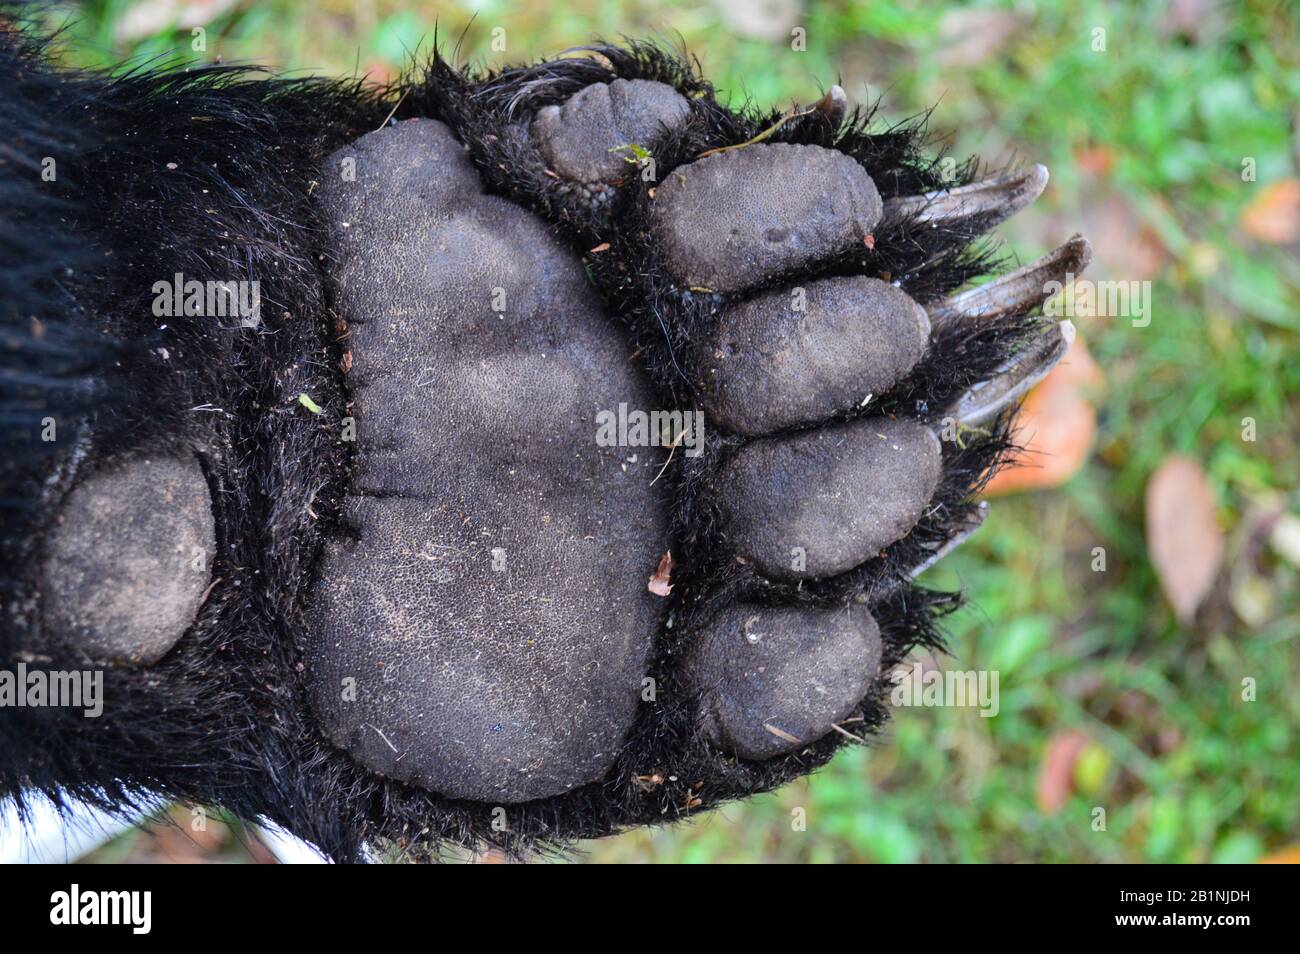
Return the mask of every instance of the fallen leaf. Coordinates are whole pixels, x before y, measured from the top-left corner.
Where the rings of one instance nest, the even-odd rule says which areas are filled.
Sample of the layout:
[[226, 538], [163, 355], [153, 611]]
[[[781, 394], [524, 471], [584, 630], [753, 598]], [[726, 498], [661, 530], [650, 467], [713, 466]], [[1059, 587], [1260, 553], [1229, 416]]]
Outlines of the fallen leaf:
[[1114, 167], [1115, 157], [1113, 150], [1106, 146], [1089, 146], [1081, 149], [1075, 153], [1075, 165], [1082, 171], [1099, 178], [1106, 178]]
[[1028, 394], [1015, 425], [1014, 440], [1023, 449], [1014, 464], [998, 471], [985, 489], [985, 495], [994, 496], [1020, 491], [1053, 488], [1063, 484], [1082, 468], [1091, 450], [1097, 427], [1096, 414], [1088, 396], [1104, 382], [1102, 372], [1091, 356], [1082, 337], [1078, 335], [1062, 362]]
[[401, 75], [401, 68], [381, 59], [372, 59], [363, 66], [362, 74], [369, 82], [379, 85], [388, 85], [398, 80]]
[[1164, 592], [1180, 622], [1188, 624], [1211, 590], [1219, 571], [1225, 547], [1224, 535], [1217, 522], [1215, 498], [1201, 467], [1191, 458], [1174, 455], [1166, 458], [1149, 481], [1146, 490], [1146, 527], [1148, 551]]
[[648, 590], [657, 596], [666, 597], [671, 593], [672, 587], [669, 581], [674, 562], [670, 551], [666, 551], [662, 557], [655, 572], [648, 582]]
[[1081, 754], [1090, 743], [1088, 736], [1077, 729], [1054, 734], [1048, 742], [1040, 768], [1036, 796], [1037, 805], [1044, 814], [1054, 814], [1063, 808], [1074, 788], [1075, 766]]
[[1262, 864], [1300, 864], [1300, 845], [1293, 845], [1271, 854], [1258, 859], [1257, 863]]
[[1283, 503], [1272, 495], [1248, 498], [1243, 515], [1237, 520], [1227, 541], [1225, 565], [1228, 569], [1227, 593], [1230, 605], [1242, 622], [1252, 629], [1260, 629], [1274, 617], [1281, 593], [1289, 590], [1286, 572], [1277, 560], [1269, 559], [1269, 553], [1300, 567], [1300, 519], [1282, 509]]
[[1088, 277], [1094, 279], [1106, 277], [1127, 281], [1140, 281], [1152, 279], [1161, 271], [1168, 257], [1166, 250], [1154, 229], [1139, 219], [1129, 200], [1113, 192], [1107, 197], [1086, 203], [1083, 215], [1083, 232], [1090, 237], [1097, 261]]
[[1089, 742], [1079, 753], [1075, 761], [1073, 779], [1075, 789], [1086, 795], [1096, 794], [1102, 789], [1110, 770], [1112, 762], [1109, 751], [1095, 743]]
[[1276, 590], [1269, 578], [1257, 572], [1243, 561], [1233, 566], [1230, 576], [1228, 596], [1231, 607], [1244, 624], [1253, 629], [1260, 629], [1275, 614]]
[[1271, 244], [1288, 245], [1300, 239], [1300, 179], [1281, 179], [1264, 187], [1242, 212], [1241, 223], [1244, 230], [1255, 239]]

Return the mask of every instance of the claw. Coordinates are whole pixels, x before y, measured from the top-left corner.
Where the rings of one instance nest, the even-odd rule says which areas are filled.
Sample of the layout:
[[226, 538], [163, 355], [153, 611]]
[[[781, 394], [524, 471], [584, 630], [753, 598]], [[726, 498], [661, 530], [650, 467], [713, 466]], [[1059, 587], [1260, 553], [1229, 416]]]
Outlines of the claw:
[[1035, 261], [999, 278], [931, 305], [928, 310], [932, 323], [936, 328], [944, 323], [964, 318], [987, 319], [1026, 314], [1046, 301], [1057, 290], [1050, 287], [1053, 282], [1063, 284], [1086, 269], [1092, 258], [1091, 244], [1080, 234], [1075, 234], [1064, 244]]
[[912, 217], [918, 223], [944, 224], [962, 221], [979, 216], [992, 215], [988, 228], [1006, 220], [1028, 205], [1042, 193], [1050, 177], [1045, 166], [1037, 164], [1026, 169], [998, 174], [987, 179], [950, 189], [943, 189], [915, 196], [896, 197], [885, 202], [885, 215], [892, 218]]
[[994, 416], [1007, 406], [1016, 401], [1050, 372], [1068, 351], [1075, 337], [1075, 326], [1067, 319], [1051, 326], [1019, 352], [993, 377], [970, 388], [950, 406], [944, 417], [954, 419], [961, 426], [972, 427]]
[[823, 97], [812, 107], [825, 117], [833, 129], [838, 127], [843, 120], [846, 113], [848, 100], [845, 91], [838, 85], [832, 85]]
[[910, 577], [915, 578], [935, 564], [946, 557], [960, 546], [981, 527], [987, 516], [989, 507], [987, 501], [981, 501], [962, 526], [910, 571]]

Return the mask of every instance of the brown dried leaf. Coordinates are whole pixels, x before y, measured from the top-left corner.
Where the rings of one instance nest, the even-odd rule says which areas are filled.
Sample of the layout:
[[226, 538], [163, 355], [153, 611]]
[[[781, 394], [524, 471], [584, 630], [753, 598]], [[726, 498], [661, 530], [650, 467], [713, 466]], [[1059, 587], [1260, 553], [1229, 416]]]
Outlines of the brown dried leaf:
[[1190, 458], [1173, 455], [1166, 458], [1149, 481], [1146, 490], [1146, 526], [1148, 551], [1166, 596], [1180, 622], [1189, 624], [1213, 586], [1221, 565], [1225, 546], [1224, 535], [1217, 522], [1215, 497], [1198, 463]]
[[1149, 280], [1159, 274], [1168, 259], [1168, 254], [1154, 228], [1139, 219], [1129, 201], [1121, 195], [1111, 193], [1097, 201], [1089, 202], [1083, 212], [1084, 231], [1092, 242], [1097, 261], [1093, 271], [1104, 272], [1104, 276], [1090, 274], [1091, 278], [1109, 277], [1129, 281]]
[[674, 562], [670, 551], [666, 551], [659, 563], [656, 571], [649, 580], [648, 585], [649, 591], [657, 596], [666, 597], [671, 593], [672, 587], [669, 581]]
[[1054, 734], [1047, 744], [1040, 768], [1036, 796], [1038, 807], [1045, 814], [1054, 814], [1063, 808], [1074, 788], [1075, 763], [1090, 741], [1087, 735], [1077, 729]]
[[1098, 178], [1107, 178], [1115, 165], [1115, 154], [1112, 148], [1104, 146], [1090, 146], [1079, 149], [1075, 154], [1075, 164], [1080, 170]]

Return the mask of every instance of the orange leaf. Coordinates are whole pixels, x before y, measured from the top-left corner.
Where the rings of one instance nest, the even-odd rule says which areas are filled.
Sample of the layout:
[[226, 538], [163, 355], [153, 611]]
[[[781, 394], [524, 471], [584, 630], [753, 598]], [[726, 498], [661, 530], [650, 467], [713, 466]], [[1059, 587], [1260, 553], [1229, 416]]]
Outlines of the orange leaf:
[[1073, 789], [1075, 763], [1090, 741], [1087, 735], [1080, 731], [1072, 730], [1055, 734], [1048, 742], [1040, 768], [1036, 797], [1039, 809], [1047, 815], [1055, 814], [1063, 808]]
[[1257, 863], [1264, 864], [1300, 864], [1300, 845], [1293, 845], [1258, 859]]
[[1174, 455], [1166, 458], [1149, 481], [1146, 490], [1146, 525], [1148, 550], [1162, 587], [1178, 619], [1185, 624], [1190, 622], [1212, 588], [1219, 571], [1224, 551], [1224, 535], [1217, 522], [1215, 497], [1201, 468], [1193, 459]]
[[1097, 259], [1088, 277], [1096, 279], [1108, 277], [1131, 281], [1147, 280], [1155, 277], [1164, 268], [1169, 256], [1155, 229], [1140, 219], [1129, 200], [1117, 194], [1103, 192], [1101, 197], [1086, 204], [1083, 214], [1084, 232], [1090, 237]]
[[1257, 240], [1273, 244], [1285, 245], [1300, 240], [1300, 179], [1282, 179], [1264, 187], [1242, 212], [1241, 225], [1246, 232]]
[[986, 487], [985, 494], [990, 496], [1060, 486], [1081, 469], [1091, 449], [1096, 431], [1096, 414], [1086, 395], [1102, 383], [1102, 373], [1092, 358], [1081, 336], [1077, 336], [1070, 350], [1060, 364], [1030, 392], [1023, 405], [1015, 427], [1014, 440], [1023, 449], [1015, 464], [999, 471]]
[[1100, 178], [1106, 178], [1114, 167], [1115, 158], [1113, 150], [1105, 146], [1090, 146], [1079, 150], [1075, 155], [1075, 163], [1078, 168], [1087, 173]]

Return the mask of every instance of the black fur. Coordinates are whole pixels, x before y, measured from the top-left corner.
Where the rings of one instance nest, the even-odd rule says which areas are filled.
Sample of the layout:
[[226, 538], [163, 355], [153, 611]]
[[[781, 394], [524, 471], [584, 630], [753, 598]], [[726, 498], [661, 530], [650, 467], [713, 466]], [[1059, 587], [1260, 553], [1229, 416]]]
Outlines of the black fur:
[[[674, 571], [673, 626], [660, 637], [652, 669], [663, 703], [644, 706], [617, 763], [604, 782], [508, 810], [509, 831], [494, 828], [490, 805], [452, 801], [370, 774], [324, 740], [311, 723], [298, 668], [301, 609], [324, 535], [338, 531], [337, 504], [348, 478], [348, 459], [334, 429], [348, 402], [312, 189], [321, 159], [394, 115], [442, 118], [468, 146], [488, 188], [538, 211], [579, 251], [610, 241], [610, 251], [585, 257], [592, 279], [629, 328], [668, 400], [691, 404], [686, 347], [715, 317], [723, 297], [678, 292], [649, 240], [646, 200], [632, 189], [597, 207], [549, 177], [523, 135], [531, 113], [592, 83], [619, 77], [669, 81], [692, 101], [691, 121], [657, 150], [660, 179], [706, 149], [746, 141], [780, 116], [725, 108], [689, 62], [651, 45], [593, 47], [594, 55], [490, 73], [456, 69], [436, 55], [423, 73], [381, 90], [350, 81], [284, 80], [233, 67], [137, 70], [120, 77], [57, 71], [38, 42], [11, 28], [0, 39], [0, 419], [6, 443], [2, 491], [6, 523], [0, 553], [6, 612], [0, 659], [11, 660], [40, 633], [30, 569], [49, 513], [78, 472], [138, 447], [195, 446], [206, 465], [221, 533], [214, 588], [190, 634], [157, 666], [108, 671], [104, 716], [93, 721], [60, 709], [11, 710], [0, 715], [0, 796], [82, 799], [115, 810], [147, 809], [167, 800], [222, 806], [247, 819], [268, 818], [343, 861], [363, 859], [367, 845], [388, 845], [417, 858], [434, 857], [447, 845], [495, 846], [513, 854], [562, 849], [574, 840], [677, 819], [781, 784], [826, 762], [845, 740], [834, 734], [796, 755], [760, 765], [722, 756], [694, 734], [691, 703], [675, 682], [675, 640], [735, 598], [837, 605], [865, 594], [886, 638], [886, 668], [917, 646], [940, 647], [936, 621], [959, 597], [915, 587], [906, 573], [968, 517], [974, 493], [1008, 448], [1004, 420], [963, 448], [947, 448], [948, 470], [936, 504], [913, 534], [867, 566], [810, 587], [771, 583], [715, 553], [716, 518], [708, 502], [708, 474], [733, 447], [724, 439], [674, 473], [678, 494], [674, 552], [706, 555]], [[922, 302], [941, 296], [996, 264], [990, 248], [971, 244], [979, 233], [912, 228], [904, 221], [876, 235], [875, 247], [827, 264], [819, 274], [886, 273]], [[789, 121], [772, 140], [834, 146], [861, 160], [886, 197], [938, 187], [937, 160], [926, 158], [924, 120], [873, 131], [871, 111], [855, 112], [838, 132], [816, 115]], [[1023, 318], [951, 330], [927, 358], [917, 386], [881, 397], [872, 411], [926, 417], [1020, 346], [1035, 322]], [[260, 279], [265, 325], [259, 330], [153, 317], [151, 285], [178, 272], [192, 279]], [[866, 729], [886, 718], [884, 680], [861, 706]], [[50, 666], [81, 664], [69, 647], [49, 646]], [[38, 440], [46, 416], [59, 422], [56, 443]], [[46, 155], [58, 162], [54, 184], [39, 178]], [[296, 400], [307, 393], [326, 413], [311, 415]]]

